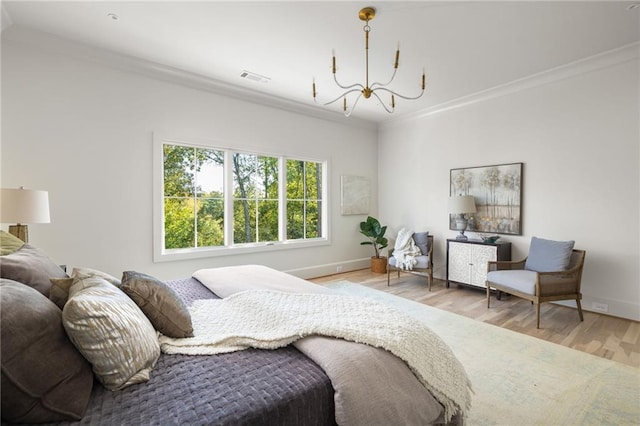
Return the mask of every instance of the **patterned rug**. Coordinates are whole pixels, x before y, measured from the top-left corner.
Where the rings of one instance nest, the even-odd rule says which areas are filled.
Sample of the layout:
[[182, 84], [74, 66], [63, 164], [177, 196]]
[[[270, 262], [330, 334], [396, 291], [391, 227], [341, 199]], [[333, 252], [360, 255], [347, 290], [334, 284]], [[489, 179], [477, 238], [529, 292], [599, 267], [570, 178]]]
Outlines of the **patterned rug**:
[[345, 281], [325, 285], [347, 294], [367, 297], [388, 303], [423, 321], [450, 346], [465, 368], [475, 391], [467, 425], [640, 425], [640, 369], [622, 364], [508, 330]]

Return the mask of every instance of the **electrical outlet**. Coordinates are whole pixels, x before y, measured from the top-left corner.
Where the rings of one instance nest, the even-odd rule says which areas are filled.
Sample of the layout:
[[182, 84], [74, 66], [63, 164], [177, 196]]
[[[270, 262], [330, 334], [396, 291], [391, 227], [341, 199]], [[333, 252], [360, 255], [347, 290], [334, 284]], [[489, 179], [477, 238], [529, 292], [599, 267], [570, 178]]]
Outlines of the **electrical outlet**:
[[337, 266], [336, 271], [338, 273], [344, 272], [343, 271], [343, 266]]
[[608, 312], [608, 305], [603, 303], [592, 302], [592, 306], [591, 306], [594, 311], [601, 312], [605, 313]]

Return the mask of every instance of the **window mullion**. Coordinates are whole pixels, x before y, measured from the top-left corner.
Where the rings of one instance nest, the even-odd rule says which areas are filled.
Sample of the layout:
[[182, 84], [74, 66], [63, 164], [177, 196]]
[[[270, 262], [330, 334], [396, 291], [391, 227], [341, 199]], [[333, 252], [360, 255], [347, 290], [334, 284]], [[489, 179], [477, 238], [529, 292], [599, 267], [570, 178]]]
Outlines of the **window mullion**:
[[287, 200], [287, 173], [285, 157], [280, 155], [279, 159], [278, 192], [278, 240], [281, 242], [287, 240], [287, 208], [286, 204]]
[[306, 173], [307, 169], [307, 164], [306, 160], [303, 164], [302, 170], [303, 192], [302, 202], [303, 210], [302, 208], [303, 231], [303, 239], [306, 239], [308, 234], [307, 231], [307, 202], [308, 196], [307, 177]]
[[230, 150], [224, 150], [224, 192], [223, 196], [224, 202], [224, 246], [232, 246], [233, 244], [234, 219], [233, 210], [233, 152]]
[[194, 161], [193, 162], [194, 166], [193, 189], [192, 187], [193, 197], [193, 206], [194, 228], [194, 247], [197, 248], [198, 246], [198, 196], [197, 192], [198, 182], [198, 176], [197, 172], [198, 168], [198, 161], [197, 148], [193, 148]]

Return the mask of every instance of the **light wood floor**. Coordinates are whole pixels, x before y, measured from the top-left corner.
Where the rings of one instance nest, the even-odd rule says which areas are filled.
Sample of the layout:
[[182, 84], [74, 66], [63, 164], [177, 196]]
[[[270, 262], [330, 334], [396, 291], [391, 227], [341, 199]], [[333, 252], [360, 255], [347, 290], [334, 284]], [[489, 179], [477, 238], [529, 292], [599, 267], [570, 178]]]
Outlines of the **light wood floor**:
[[391, 287], [387, 286], [386, 274], [375, 274], [366, 269], [312, 279], [310, 281], [320, 284], [341, 280], [345, 280], [389, 293], [477, 320], [488, 323], [618, 362], [640, 368], [640, 322], [584, 311], [584, 322], [580, 322], [576, 309], [549, 303], [541, 304], [541, 329], [536, 329], [534, 306], [528, 301], [511, 296], [503, 295], [502, 300], [498, 302], [492, 294], [490, 310], [486, 305], [486, 293], [482, 290], [454, 285], [447, 289], [444, 281], [435, 279], [430, 293], [425, 278], [402, 273], [399, 279], [392, 274]]

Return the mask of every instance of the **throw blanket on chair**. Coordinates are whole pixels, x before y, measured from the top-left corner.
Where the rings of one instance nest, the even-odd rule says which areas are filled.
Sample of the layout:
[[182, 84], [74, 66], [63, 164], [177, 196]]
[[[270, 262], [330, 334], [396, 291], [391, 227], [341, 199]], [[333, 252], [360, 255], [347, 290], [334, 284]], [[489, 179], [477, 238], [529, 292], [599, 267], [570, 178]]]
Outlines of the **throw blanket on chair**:
[[396, 267], [400, 269], [411, 270], [417, 261], [414, 257], [421, 255], [421, 250], [416, 246], [412, 236], [414, 232], [403, 227], [398, 233], [393, 253], [393, 256], [396, 260]]
[[425, 388], [429, 390], [444, 407], [445, 422], [458, 413], [467, 414], [471, 404], [470, 383], [464, 369], [450, 349], [436, 334], [423, 324], [408, 315], [387, 305], [367, 299], [338, 294], [289, 293], [270, 290], [247, 290], [220, 300], [197, 300], [190, 309], [194, 330], [194, 338], [177, 339], [161, 336], [160, 341], [163, 352], [171, 354], [216, 354], [251, 348], [273, 349], [285, 346], [303, 337], [313, 335], [330, 336], [383, 348], [405, 361]]

